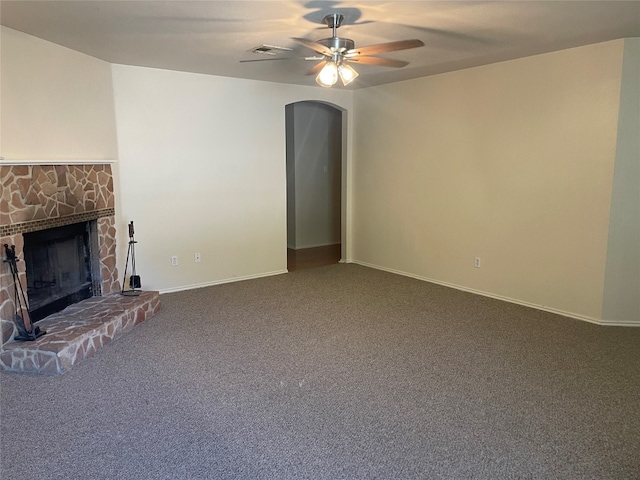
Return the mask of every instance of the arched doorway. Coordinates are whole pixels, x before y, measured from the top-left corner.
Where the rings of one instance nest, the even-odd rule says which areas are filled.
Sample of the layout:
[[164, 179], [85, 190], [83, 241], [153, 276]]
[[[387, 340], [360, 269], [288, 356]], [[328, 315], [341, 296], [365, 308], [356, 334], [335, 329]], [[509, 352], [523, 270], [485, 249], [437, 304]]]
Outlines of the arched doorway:
[[343, 149], [342, 126], [342, 111], [332, 106], [320, 102], [304, 101], [286, 105], [287, 221], [287, 269], [291, 271], [337, 263], [341, 260], [342, 229], [343, 175], [342, 153]]

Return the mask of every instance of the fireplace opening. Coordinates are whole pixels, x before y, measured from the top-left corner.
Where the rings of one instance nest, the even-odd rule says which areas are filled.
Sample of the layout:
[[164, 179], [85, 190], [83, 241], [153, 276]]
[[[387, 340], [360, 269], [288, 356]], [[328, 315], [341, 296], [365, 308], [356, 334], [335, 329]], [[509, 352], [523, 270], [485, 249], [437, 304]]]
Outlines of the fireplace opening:
[[95, 221], [52, 228], [24, 234], [24, 257], [26, 266], [27, 292], [31, 321], [36, 322], [71, 305], [94, 295], [94, 285], [92, 272], [96, 272], [92, 252], [97, 250]]

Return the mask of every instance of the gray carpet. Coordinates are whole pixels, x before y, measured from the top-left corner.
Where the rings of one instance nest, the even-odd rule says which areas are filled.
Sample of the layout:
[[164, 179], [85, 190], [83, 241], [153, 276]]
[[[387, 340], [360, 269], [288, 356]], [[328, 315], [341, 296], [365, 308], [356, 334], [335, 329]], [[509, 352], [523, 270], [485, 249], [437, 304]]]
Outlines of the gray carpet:
[[367, 479], [639, 479], [640, 471], [640, 329], [602, 327], [355, 265], [336, 265], [279, 276], [163, 295], [161, 312], [62, 377], [1, 374], [1, 479]]

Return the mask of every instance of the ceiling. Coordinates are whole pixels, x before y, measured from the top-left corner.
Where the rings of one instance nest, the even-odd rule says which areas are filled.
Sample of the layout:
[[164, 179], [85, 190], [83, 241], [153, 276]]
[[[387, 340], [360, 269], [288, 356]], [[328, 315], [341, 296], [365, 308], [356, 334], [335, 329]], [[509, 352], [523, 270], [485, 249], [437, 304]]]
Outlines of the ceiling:
[[[399, 40], [418, 38], [425, 43], [425, 47], [388, 53], [382, 56], [411, 62], [405, 68], [396, 68], [355, 65], [361, 76], [347, 88], [357, 88], [388, 83], [625, 37], [640, 37], [640, 1], [387, 1], [342, 2], [332, 1], [157, 1], [153, 0], [139, 1], [47, 1], [1, 0], [0, 5], [0, 24], [113, 63], [303, 85], [316, 85], [313, 76], [305, 75], [315, 63], [302, 58], [315, 53], [295, 43], [290, 37], [303, 37], [315, 40], [331, 36], [331, 31], [321, 21], [328, 13], [340, 13], [346, 18], [337, 35], [353, 39], [357, 47]], [[292, 52], [280, 52], [276, 58], [291, 57], [296, 59], [241, 63], [240, 60], [272, 58], [249, 51], [264, 44], [292, 48]]]

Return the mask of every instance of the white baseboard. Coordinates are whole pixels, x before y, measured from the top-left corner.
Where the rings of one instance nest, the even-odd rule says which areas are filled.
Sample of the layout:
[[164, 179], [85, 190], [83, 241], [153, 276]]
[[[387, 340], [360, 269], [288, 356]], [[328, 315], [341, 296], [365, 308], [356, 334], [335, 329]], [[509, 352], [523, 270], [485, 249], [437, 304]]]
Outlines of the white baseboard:
[[[379, 270], [388, 272], [447, 287], [503, 301], [528, 307], [603, 326], [640, 327], [640, 322], [608, 320], [600, 320], [585, 316], [519, 300], [461, 286], [421, 276], [406, 272], [352, 259], [342, 260], [338, 263], [352, 263]], [[290, 273], [286, 270], [281, 270], [240, 277], [236, 277], [165, 289], [159, 290], [160, 294], [172, 293], [211, 286], [278, 275]]]
[[564, 311], [548, 307], [490, 293], [440, 281], [433, 279], [369, 263], [355, 260], [348, 263], [353, 263], [372, 268], [416, 279], [475, 294], [540, 310], [579, 320], [604, 326], [615, 326], [640, 327], [640, 322], [607, 320], [601, 320], [578, 314]]
[[609, 320], [601, 320], [597, 322], [597, 323], [604, 326], [619, 326], [636, 327], [640, 327], [640, 322], [629, 321]]
[[275, 271], [240, 277], [236, 277], [195, 284], [159, 290], [160, 294], [172, 293], [206, 287], [211, 286], [248, 280], [266, 277], [288, 273], [287, 269]]

